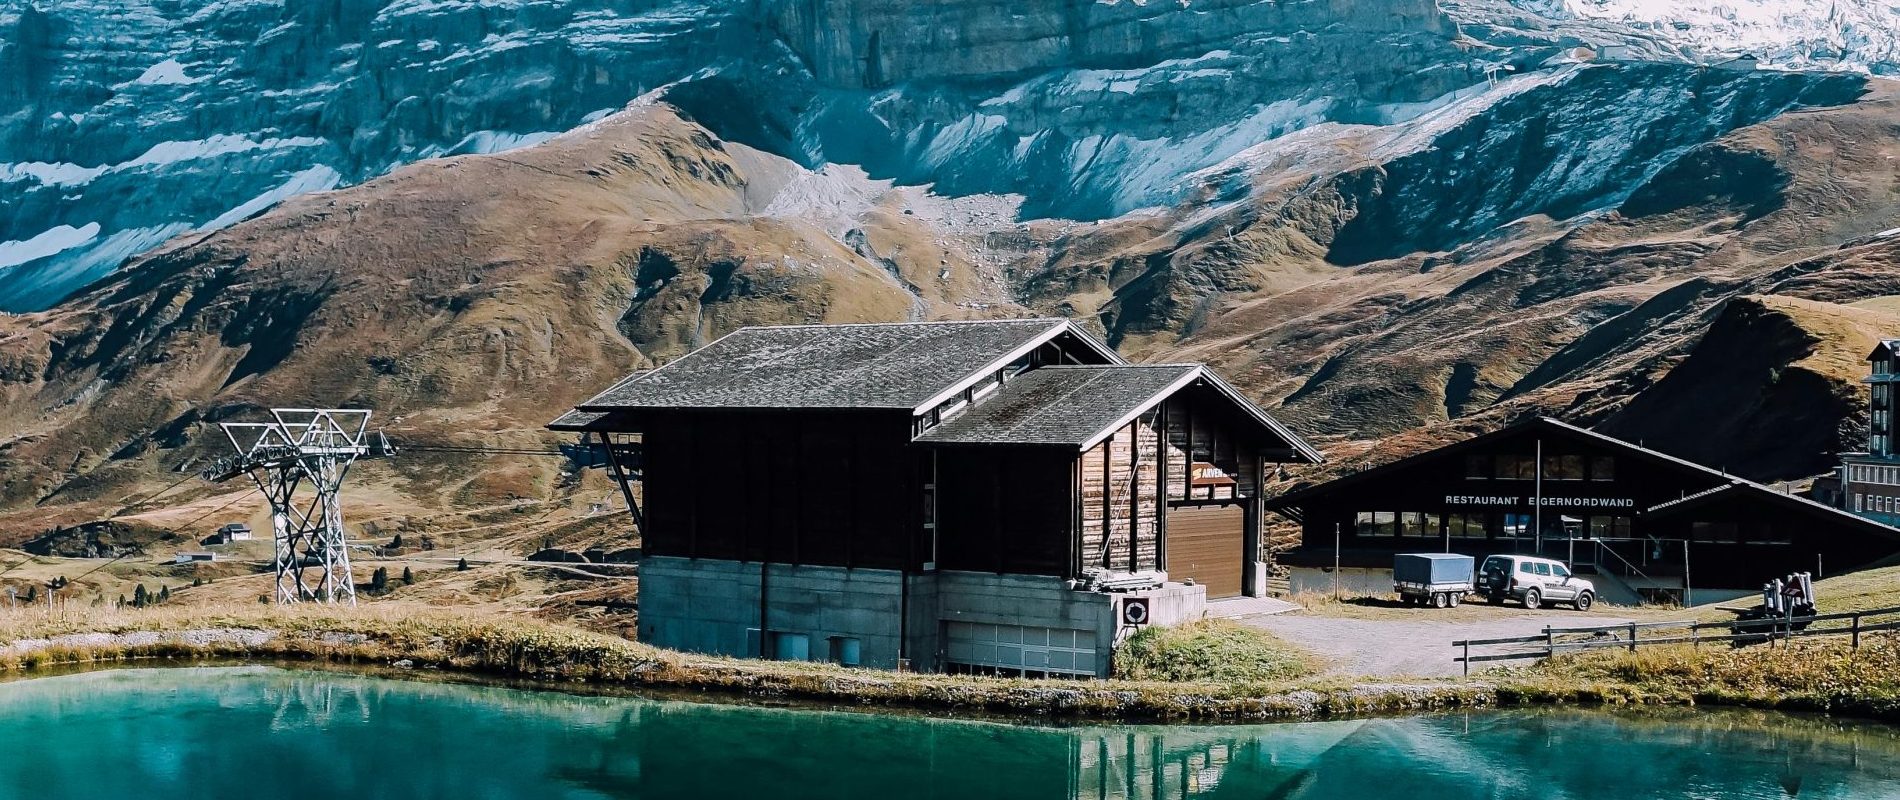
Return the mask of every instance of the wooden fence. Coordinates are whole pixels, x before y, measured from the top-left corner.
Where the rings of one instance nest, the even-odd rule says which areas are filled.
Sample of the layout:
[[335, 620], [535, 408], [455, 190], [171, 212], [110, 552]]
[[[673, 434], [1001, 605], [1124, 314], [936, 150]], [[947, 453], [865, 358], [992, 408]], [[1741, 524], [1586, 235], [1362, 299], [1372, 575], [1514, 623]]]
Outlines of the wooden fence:
[[[1869, 610], [1808, 616], [1720, 622], [1675, 621], [1667, 622], [1634, 622], [1617, 625], [1578, 627], [1547, 627], [1537, 636], [1459, 640], [1451, 643], [1463, 653], [1453, 659], [1461, 663], [1467, 676], [1472, 663], [1548, 658], [1560, 653], [1619, 647], [1634, 652], [1638, 647], [1669, 644], [1736, 643], [1774, 643], [1794, 638], [1818, 636], [1851, 636], [1851, 647], [1859, 647], [1863, 633], [1900, 630], [1900, 606]], [[1511, 646], [1507, 651], [1472, 653], [1473, 648], [1491, 648]]]

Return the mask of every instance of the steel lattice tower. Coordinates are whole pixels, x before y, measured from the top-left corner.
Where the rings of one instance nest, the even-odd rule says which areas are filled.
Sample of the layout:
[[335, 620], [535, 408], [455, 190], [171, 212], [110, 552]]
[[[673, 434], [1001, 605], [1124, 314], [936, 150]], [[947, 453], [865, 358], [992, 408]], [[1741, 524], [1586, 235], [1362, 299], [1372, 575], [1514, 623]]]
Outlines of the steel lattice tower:
[[[272, 514], [276, 603], [312, 602], [355, 604], [356, 600], [339, 492], [348, 471], [357, 459], [371, 455], [367, 428], [370, 410], [330, 409], [271, 409], [272, 422], [220, 423], [238, 455], [205, 469], [204, 477], [217, 482], [247, 474], [267, 498]], [[307, 484], [310, 490], [301, 499], [297, 491]], [[381, 440], [379, 452], [388, 452], [387, 440]]]

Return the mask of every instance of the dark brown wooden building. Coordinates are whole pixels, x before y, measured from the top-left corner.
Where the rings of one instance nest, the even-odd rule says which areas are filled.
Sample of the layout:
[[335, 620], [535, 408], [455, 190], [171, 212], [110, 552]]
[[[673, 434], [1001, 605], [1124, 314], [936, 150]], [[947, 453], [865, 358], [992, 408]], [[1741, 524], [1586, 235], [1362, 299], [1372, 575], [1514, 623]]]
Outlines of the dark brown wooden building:
[[1456, 552], [1480, 557], [1496, 553], [1534, 554], [1564, 560], [1597, 583], [1601, 596], [1616, 602], [1663, 599], [1707, 602], [1751, 594], [1770, 578], [1801, 570], [1823, 575], [1851, 570], [1900, 552], [1900, 530], [1675, 457], [1541, 416], [1471, 439], [1276, 497], [1268, 507], [1302, 524], [1302, 544], [1281, 559], [1295, 570], [1295, 587], [1330, 589], [1336, 561], [1343, 579], [1359, 588], [1389, 590], [1392, 555], [1402, 552]]
[[1207, 599], [1263, 592], [1260, 550], [1262, 473], [1268, 461], [1317, 462], [1319, 454], [1201, 364], [1133, 365], [1068, 321], [1042, 320], [744, 328], [661, 368], [627, 378], [550, 427], [642, 441], [640, 635], [661, 646], [734, 655], [1045, 674], [1103, 675], [1130, 600], [1148, 623], [1196, 617]]

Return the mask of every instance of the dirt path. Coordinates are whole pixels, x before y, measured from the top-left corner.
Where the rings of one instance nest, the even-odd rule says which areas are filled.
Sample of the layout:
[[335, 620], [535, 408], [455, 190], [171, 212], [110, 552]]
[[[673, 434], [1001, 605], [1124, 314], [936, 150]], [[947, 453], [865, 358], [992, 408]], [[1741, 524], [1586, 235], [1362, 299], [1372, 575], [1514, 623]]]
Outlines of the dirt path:
[[[1453, 640], [1515, 637], [1541, 634], [1546, 626], [1585, 626], [1629, 623], [1630, 618], [1598, 613], [1580, 613], [1550, 610], [1535, 612], [1497, 608], [1495, 616], [1454, 621], [1429, 620], [1430, 610], [1420, 609], [1417, 619], [1353, 619], [1296, 612], [1244, 618], [1239, 622], [1268, 631], [1293, 644], [1305, 647], [1328, 661], [1330, 674], [1358, 676], [1455, 676], [1462, 673], [1462, 665], [1452, 659], [1460, 652], [1450, 644]], [[1474, 672], [1501, 664], [1473, 664]], [[1523, 666], [1528, 661], [1505, 663]]]

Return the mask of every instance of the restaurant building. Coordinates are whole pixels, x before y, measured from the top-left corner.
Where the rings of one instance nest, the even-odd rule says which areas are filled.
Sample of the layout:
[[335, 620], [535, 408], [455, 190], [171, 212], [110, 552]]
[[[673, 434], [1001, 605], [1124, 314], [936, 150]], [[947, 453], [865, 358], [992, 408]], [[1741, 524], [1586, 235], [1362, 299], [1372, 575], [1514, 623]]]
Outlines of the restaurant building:
[[641, 640], [673, 649], [731, 655], [919, 669], [1038, 675], [1106, 675], [1114, 643], [1140, 626], [1199, 618], [1210, 600], [1264, 594], [1262, 482], [1268, 462], [1317, 463], [1319, 454], [1202, 364], [1133, 365], [1068, 320], [1037, 320], [742, 328], [659, 369], [629, 376], [549, 426], [602, 437], [611, 444], [639, 437], [641, 563], [638, 630]]
[[1694, 463], [1545, 417], [1537, 417], [1468, 440], [1274, 497], [1266, 506], [1302, 525], [1301, 545], [1282, 555], [1295, 590], [1330, 590], [1337, 580], [1356, 591], [1390, 591], [1391, 556], [1403, 552], [1455, 552], [1479, 557], [1500, 553], [1529, 554], [1564, 560], [1597, 583], [1601, 597], [1612, 602], [1660, 601], [1705, 603], [1753, 594], [1768, 578], [1806, 570], [1819, 576], [1852, 570], [1900, 552], [1900, 530]]

